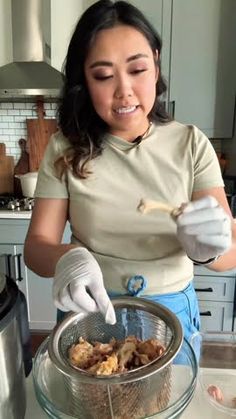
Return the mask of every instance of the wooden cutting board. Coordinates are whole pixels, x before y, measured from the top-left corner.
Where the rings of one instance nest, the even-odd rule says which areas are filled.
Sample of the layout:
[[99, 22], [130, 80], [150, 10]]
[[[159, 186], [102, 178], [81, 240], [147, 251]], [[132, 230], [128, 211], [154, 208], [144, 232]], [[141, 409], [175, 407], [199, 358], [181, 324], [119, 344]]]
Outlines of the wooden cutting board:
[[18, 142], [21, 152], [21, 154], [19, 159], [14, 169], [14, 174], [24, 174], [29, 172], [29, 155], [26, 148], [27, 144], [26, 140], [24, 138], [20, 138]]
[[4, 143], [0, 143], [0, 193], [1, 195], [6, 194], [13, 194], [14, 186], [14, 160], [13, 156], [7, 156], [6, 153], [6, 147]]
[[[21, 154], [19, 159], [14, 169], [14, 175], [24, 174], [29, 172], [29, 155], [27, 151], [27, 146], [26, 148], [27, 143], [25, 139], [21, 138], [18, 142], [19, 146], [21, 150]], [[20, 179], [14, 177], [14, 196], [17, 197], [21, 197], [23, 196]]]
[[44, 105], [42, 99], [37, 102], [37, 109], [38, 119], [26, 119], [28, 140], [27, 144], [29, 155], [29, 171], [38, 171], [41, 162], [45, 151], [45, 149], [52, 134], [56, 132], [58, 128], [56, 119], [48, 119], [44, 118]]

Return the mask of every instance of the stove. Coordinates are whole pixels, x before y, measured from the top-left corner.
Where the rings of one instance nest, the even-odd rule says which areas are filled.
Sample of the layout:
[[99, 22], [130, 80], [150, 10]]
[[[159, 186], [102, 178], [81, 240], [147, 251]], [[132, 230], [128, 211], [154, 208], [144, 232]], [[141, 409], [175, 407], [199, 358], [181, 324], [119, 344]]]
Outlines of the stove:
[[34, 204], [34, 199], [32, 198], [16, 198], [13, 196], [0, 196], [0, 218], [30, 218]]

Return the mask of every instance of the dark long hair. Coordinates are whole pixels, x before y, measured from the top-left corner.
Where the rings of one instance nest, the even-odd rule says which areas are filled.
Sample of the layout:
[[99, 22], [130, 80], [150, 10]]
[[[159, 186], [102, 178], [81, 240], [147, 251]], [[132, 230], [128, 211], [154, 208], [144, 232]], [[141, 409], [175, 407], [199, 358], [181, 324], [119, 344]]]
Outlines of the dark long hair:
[[[134, 6], [124, 1], [119, 1], [113, 2], [109, 0], [100, 0], [87, 9], [79, 20], [73, 34], [69, 45], [64, 68], [64, 85], [58, 111], [60, 129], [71, 145], [63, 159], [64, 163], [71, 166], [74, 175], [80, 178], [85, 178], [89, 175], [88, 164], [89, 161], [102, 153], [102, 138], [104, 133], [108, 131], [108, 126], [98, 115], [94, 110], [86, 84], [84, 69], [85, 61], [91, 45], [100, 30], [105, 29], [112, 28], [120, 24], [128, 25], [133, 27], [144, 35], [147, 40], [154, 54], [158, 51], [160, 56], [162, 43], [158, 34], [142, 13]], [[168, 122], [170, 120], [161, 100], [160, 95], [166, 91], [166, 86], [161, 73], [160, 64], [158, 61], [159, 71], [159, 77], [156, 86], [156, 100], [148, 118], [152, 121]]]

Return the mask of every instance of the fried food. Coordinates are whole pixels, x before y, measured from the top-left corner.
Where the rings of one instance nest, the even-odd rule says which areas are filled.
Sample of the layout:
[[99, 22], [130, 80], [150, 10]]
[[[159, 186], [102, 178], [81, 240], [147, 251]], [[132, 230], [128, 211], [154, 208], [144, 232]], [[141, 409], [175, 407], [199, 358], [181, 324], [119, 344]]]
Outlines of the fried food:
[[158, 358], [160, 358], [164, 352], [165, 348], [157, 339], [150, 339], [143, 341], [133, 336], [129, 336], [123, 340], [117, 342], [113, 337], [108, 344], [99, 342], [89, 343], [80, 336], [78, 343], [71, 346], [68, 351], [69, 361], [71, 365], [84, 370], [95, 375], [110, 375], [112, 374], [126, 372], [147, 364]]

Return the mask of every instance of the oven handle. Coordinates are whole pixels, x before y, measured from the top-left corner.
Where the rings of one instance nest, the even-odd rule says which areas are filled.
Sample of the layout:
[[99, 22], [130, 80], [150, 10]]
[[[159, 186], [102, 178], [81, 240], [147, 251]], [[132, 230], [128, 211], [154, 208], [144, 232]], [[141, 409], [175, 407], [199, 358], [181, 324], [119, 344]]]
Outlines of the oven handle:
[[22, 254], [20, 253], [12, 256], [14, 261], [14, 273], [15, 281], [22, 281], [23, 279], [21, 272], [21, 258]]
[[0, 254], [0, 257], [3, 257], [5, 261], [5, 269], [4, 276], [5, 274], [7, 280], [11, 280], [15, 282], [23, 280], [22, 274], [21, 271], [21, 258], [22, 254], [18, 254], [14, 255], [10, 254]]

